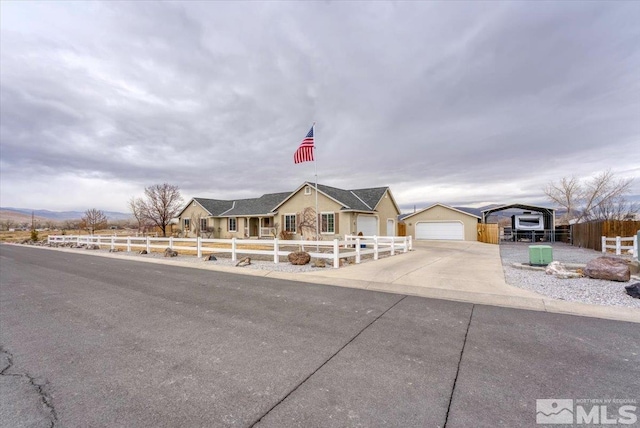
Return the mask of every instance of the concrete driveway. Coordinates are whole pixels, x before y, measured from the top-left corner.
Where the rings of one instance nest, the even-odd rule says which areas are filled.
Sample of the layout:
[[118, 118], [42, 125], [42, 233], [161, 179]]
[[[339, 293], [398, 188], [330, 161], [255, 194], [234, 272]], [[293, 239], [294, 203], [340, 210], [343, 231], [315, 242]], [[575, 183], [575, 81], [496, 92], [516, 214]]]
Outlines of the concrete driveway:
[[413, 251], [401, 255], [337, 269], [328, 269], [292, 275], [272, 272], [267, 276], [323, 284], [328, 284], [346, 287], [406, 294], [425, 297], [559, 313], [563, 313], [635, 322], [640, 322], [640, 313], [636, 309], [585, 304], [558, 300], [510, 285], [505, 282], [499, 246], [475, 242], [443, 241], [415, 241]]

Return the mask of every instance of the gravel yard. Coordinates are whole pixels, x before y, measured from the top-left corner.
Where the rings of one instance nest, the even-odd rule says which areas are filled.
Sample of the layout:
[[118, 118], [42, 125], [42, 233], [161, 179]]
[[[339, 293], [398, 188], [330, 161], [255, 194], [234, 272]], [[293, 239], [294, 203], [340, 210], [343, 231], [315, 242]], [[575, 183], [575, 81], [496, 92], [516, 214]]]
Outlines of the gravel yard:
[[[521, 269], [513, 267], [513, 263], [529, 263], [528, 244], [518, 243], [500, 244], [500, 251], [506, 282], [511, 285], [539, 293], [556, 299], [583, 303], [634, 308], [640, 309], [640, 299], [633, 298], [626, 294], [624, 288], [625, 286], [639, 281], [637, 277], [632, 277], [631, 281], [625, 283], [587, 278], [565, 279], [559, 279], [553, 275], [548, 275], [543, 271]], [[570, 264], [583, 264], [602, 255], [602, 253], [593, 250], [573, 247], [567, 244], [559, 243], [550, 244], [553, 248], [553, 260]], [[629, 258], [631, 256], [620, 256]]]

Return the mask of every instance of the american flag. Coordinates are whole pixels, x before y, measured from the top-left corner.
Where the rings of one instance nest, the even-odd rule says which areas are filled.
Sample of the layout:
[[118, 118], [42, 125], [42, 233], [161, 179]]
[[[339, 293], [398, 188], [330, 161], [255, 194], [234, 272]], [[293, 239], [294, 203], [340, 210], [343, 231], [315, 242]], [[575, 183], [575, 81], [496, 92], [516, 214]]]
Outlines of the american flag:
[[297, 164], [302, 162], [313, 161], [314, 159], [313, 150], [314, 152], [314, 127], [312, 126], [310, 130], [296, 151], [294, 155], [294, 163]]

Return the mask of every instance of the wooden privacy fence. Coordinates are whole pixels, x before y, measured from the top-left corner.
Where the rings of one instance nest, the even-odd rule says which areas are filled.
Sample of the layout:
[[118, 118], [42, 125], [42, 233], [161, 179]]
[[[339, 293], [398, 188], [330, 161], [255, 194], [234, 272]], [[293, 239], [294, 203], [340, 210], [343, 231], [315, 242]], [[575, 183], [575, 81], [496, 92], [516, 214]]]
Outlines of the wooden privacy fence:
[[339, 260], [354, 256], [356, 264], [360, 263], [363, 255], [372, 254], [375, 261], [382, 254], [394, 255], [398, 252], [406, 252], [412, 249], [412, 237], [376, 236], [346, 236], [345, 240], [320, 241], [288, 240], [275, 239], [271, 240], [227, 239], [212, 239], [196, 238], [109, 236], [73, 235], [49, 235], [48, 244], [53, 246], [69, 244], [80, 245], [96, 245], [100, 247], [107, 247], [111, 250], [124, 249], [129, 252], [133, 249], [144, 249], [149, 253], [153, 250], [164, 250], [168, 248], [189, 253], [195, 253], [198, 257], [202, 257], [203, 252], [216, 253], [231, 253], [231, 261], [236, 261], [239, 255], [268, 255], [273, 257], [273, 262], [277, 264], [282, 256], [286, 257], [291, 253], [299, 250], [308, 252], [311, 257], [333, 260], [333, 267], [338, 268], [340, 264]]
[[492, 244], [499, 244], [499, 228], [498, 224], [486, 224], [480, 223], [477, 225], [478, 241], [480, 242]]
[[589, 248], [598, 251], [602, 251], [602, 237], [614, 238], [617, 236], [627, 237], [636, 235], [640, 227], [640, 221], [628, 221], [607, 220], [575, 224], [571, 226], [572, 242], [573, 246], [577, 246], [583, 248]]

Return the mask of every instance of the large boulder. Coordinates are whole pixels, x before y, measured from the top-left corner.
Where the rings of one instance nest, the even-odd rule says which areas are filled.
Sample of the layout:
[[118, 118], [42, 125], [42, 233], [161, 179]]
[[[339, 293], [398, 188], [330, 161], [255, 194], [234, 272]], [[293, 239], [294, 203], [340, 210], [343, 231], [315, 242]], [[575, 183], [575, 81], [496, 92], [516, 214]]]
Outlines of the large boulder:
[[589, 277], [595, 279], [600, 279], [623, 282], [626, 282], [630, 280], [630, 270], [628, 264], [625, 260], [613, 257], [604, 256], [592, 260], [588, 262], [584, 270], [584, 274]]
[[309, 263], [311, 258], [309, 254], [310, 253], [299, 251], [297, 252], [293, 252], [288, 255], [288, 259], [291, 264], [296, 265], [305, 265]]

